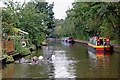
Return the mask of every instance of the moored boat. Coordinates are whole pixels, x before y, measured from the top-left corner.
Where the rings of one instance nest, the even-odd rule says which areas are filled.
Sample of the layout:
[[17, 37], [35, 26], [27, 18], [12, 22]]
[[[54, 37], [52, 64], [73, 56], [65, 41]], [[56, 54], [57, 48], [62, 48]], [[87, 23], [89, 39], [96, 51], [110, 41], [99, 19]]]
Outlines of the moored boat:
[[74, 39], [72, 38], [74, 37], [69, 37], [68, 42], [71, 43], [75, 43]]
[[65, 37], [64, 37], [60, 40], [64, 42], [65, 41]]
[[61, 41], [69, 43], [75, 43], [74, 38], [72, 37], [65, 37], [61, 39]]
[[89, 38], [89, 41], [88, 46], [93, 48], [94, 50], [99, 51], [110, 51], [111, 47], [110, 49], [111, 45], [110, 47], [110, 39], [108, 39], [104, 37], [98, 37], [97, 36]]
[[65, 40], [65, 42], [68, 42], [69, 38], [70, 37], [66, 37]]

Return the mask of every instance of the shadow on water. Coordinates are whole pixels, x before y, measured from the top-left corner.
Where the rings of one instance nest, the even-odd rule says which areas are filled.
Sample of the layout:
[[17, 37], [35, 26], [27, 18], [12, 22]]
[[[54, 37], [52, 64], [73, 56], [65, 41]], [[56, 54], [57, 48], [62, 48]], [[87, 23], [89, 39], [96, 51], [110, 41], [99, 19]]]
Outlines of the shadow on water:
[[[6, 64], [3, 68], [3, 72], [2, 74], [3, 78], [115, 78], [119, 76], [118, 71], [118, 56], [120, 55], [113, 53], [99, 53], [93, 52], [88, 50], [87, 46], [76, 44], [71, 44], [58, 41], [49, 41], [47, 46], [43, 46], [42, 49], [35, 51], [32, 52], [32, 54], [18, 60], [13, 63], [9, 64]], [[44, 59], [40, 61], [37, 62], [39, 63], [31, 63], [33, 62], [32, 57], [35, 57], [33, 56], [40, 57], [38, 56], [43, 56]]]

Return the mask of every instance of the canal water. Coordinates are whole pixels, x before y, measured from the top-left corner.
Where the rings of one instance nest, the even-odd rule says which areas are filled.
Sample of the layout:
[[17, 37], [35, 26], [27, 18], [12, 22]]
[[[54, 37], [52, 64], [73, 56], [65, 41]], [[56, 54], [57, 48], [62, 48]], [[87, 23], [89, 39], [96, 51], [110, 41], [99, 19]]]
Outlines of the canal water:
[[[43, 46], [42, 49], [32, 52], [32, 54], [25, 57], [14, 62], [15, 63], [7, 64], [2, 66], [2, 77], [5, 78], [116, 78], [120, 77], [119, 61], [118, 61], [120, 58], [120, 54], [113, 52], [115, 53], [104, 53], [106, 54], [100, 53], [94, 53], [90, 51], [88, 51], [88, 47], [84, 45], [78, 44], [70, 44], [58, 41], [49, 41], [48, 44], [48, 46]], [[44, 60], [40, 61], [37, 63], [32, 63], [34, 62], [30, 59], [34, 56], [38, 56], [36, 57], [43, 56], [44, 58]]]

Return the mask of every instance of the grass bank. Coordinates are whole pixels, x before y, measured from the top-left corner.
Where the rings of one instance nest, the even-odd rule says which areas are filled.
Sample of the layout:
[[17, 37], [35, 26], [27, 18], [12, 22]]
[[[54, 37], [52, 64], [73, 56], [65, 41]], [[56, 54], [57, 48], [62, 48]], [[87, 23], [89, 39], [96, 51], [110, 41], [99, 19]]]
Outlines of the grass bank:
[[110, 43], [120, 44], [120, 41], [112, 40], [111, 39]]

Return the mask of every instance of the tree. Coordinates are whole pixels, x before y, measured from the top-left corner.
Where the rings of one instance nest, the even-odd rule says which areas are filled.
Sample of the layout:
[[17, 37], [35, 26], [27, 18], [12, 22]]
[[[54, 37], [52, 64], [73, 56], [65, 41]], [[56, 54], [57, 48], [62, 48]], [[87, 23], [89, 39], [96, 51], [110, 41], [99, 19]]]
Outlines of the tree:
[[72, 4], [73, 6], [74, 7], [66, 11], [67, 15], [67, 16], [62, 24], [62, 29], [60, 34], [63, 34], [62, 37], [65, 33], [68, 37], [69, 36], [71, 35], [68, 33], [72, 33], [76, 39], [80, 39], [87, 40], [88, 38], [93, 36], [98, 32], [101, 34], [99, 35], [112, 39], [110, 40], [115, 40], [119, 41], [120, 39], [120, 28], [119, 24], [120, 24], [119, 22], [120, 18], [120, 10], [119, 8], [120, 2], [81, 2], [83, 3], [77, 2], [75, 2]]
[[[38, 49], [41, 45], [42, 41], [46, 39], [47, 35], [49, 35], [51, 31], [54, 26], [52, 25], [50, 25], [51, 28], [49, 29], [48, 23], [54, 24], [54, 19], [52, 10], [53, 6], [52, 4], [50, 5], [49, 6], [47, 2], [40, 2], [36, 0], [34, 0], [31, 2], [29, 2], [25, 4], [25, 1], [23, 5], [19, 5], [21, 4], [17, 2], [15, 2], [12, 0], [8, 0], [8, 1], [3, 3], [7, 5], [7, 8], [4, 9], [5, 14], [2, 15], [5, 16], [3, 20], [7, 23], [12, 24], [12, 27], [16, 27], [22, 29], [20, 30], [24, 30], [24, 31], [29, 33], [29, 39], [32, 43], [36, 45], [36, 46]], [[6, 12], [7, 11], [9, 12]], [[52, 16], [49, 16], [50, 15]], [[8, 18], [10, 19], [7, 19]]]
[[25, 31], [29, 33], [30, 35], [29, 37], [33, 44], [35, 44], [37, 48], [40, 46], [41, 46], [41, 42], [46, 38], [46, 34], [47, 36], [50, 32], [48, 27], [47, 24], [49, 22], [48, 11], [48, 3], [44, 2], [28, 2], [30, 3], [26, 4], [25, 8], [22, 12], [22, 18], [20, 18], [20, 24], [21, 22], [20, 28]]

